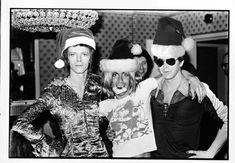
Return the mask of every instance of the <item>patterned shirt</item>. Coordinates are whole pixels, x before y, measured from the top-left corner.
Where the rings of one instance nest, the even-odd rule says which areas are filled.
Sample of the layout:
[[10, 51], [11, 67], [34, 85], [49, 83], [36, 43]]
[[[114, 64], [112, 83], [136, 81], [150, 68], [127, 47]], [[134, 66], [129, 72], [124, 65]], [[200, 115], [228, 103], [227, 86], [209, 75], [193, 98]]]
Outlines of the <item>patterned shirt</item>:
[[[49, 84], [47, 88], [45, 88], [44, 92], [41, 97], [37, 99], [35, 103], [26, 110], [23, 114], [19, 116], [15, 125], [13, 126], [12, 131], [15, 131], [21, 134], [30, 141], [34, 149], [33, 154], [38, 157], [108, 157], [108, 154], [104, 144], [101, 140], [99, 132], [99, 126], [98, 103], [100, 101], [101, 97], [102, 90], [101, 86], [100, 77], [96, 75], [92, 74], [88, 74], [87, 77], [84, 94], [82, 99], [78, 96], [72, 88], [68, 85], [67, 78], [62, 79], [63, 84], [59, 86]], [[66, 144], [63, 146], [60, 141], [53, 140], [50, 144], [41, 130], [36, 129], [33, 123], [35, 119], [45, 111], [49, 111], [57, 120], [62, 136], [66, 140]]]

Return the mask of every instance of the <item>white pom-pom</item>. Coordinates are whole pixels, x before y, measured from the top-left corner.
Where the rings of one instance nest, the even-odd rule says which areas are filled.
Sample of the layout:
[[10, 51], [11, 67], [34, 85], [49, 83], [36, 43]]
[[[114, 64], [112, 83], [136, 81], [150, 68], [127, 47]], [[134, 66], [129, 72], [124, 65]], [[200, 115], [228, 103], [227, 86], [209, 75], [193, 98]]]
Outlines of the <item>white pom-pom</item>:
[[194, 45], [195, 44], [193, 39], [190, 37], [186, 38], [185, 38], [182, 43], [182, 45], [186, 51], [189, 51], [193, 49]]
[[134, 44], [132, 48], [131, 49], [131, 53], [134, 55], [140, 55], [142, 53], [142, 49], [140, 45], [138, 44]]
[[64, 67], [65, 64], [63, 60], [62, 59], [58, 59], [60, 60], [57, 60], [54, 64], [55, 67], [59, 69]]
[[157, 56], [158, 52], [157, 51], [157, 45], [154, 45], [154, 43], [151, 47], [151, 51], [154, 56]]

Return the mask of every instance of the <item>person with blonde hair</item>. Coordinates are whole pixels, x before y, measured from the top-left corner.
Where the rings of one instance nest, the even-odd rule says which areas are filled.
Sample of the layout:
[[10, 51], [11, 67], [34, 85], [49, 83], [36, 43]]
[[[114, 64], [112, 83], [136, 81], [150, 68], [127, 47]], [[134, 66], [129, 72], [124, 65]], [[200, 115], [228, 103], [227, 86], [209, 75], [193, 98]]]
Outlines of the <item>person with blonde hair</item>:
[[[157, 64], [162, 75], [162, 79], [159, 81], [158, 86], [151, 94], [151, 105], [155, 138], [158, 149], [151, 153], [152, 158], [168, 159], [177, 158], [201, 158], [212, 159], [219, 151], [227, 139], [227, 113], [228, 111], [227, 106], [220, 101], [209, 88], [207, 84], [203, 83], [206, 91], [206, 96], [200, 104], [196, 99], [191, 98], [190, 88], [191, 86], [189, 82], [182, 73], [182, 67], [184, 63], [185, 52], [190, 51], [194, 46], [194, 42], [192, 38], [185, 36], [181, 22], [175, 19], [168, 17], [164, 17], [159, 19], [156, 33], [151, 50], [154, 56], [155, 63]], [[200, 134], [200, 128], [203, 112], [209, 113], [212, 117], [221, 122], [221, 127], [218, 131], [214, 140], [207, 150], [199, 150]]]
[[[115, 133], [113, 140], [113, 158], [140, 157], [150, 157], [149, 152], [153, 151], [157, 149], [157, 145], [155, 141], [154, 133], [152, 123], [152, 117], [150, 105], [150, 92], [158, 86], [158, 82], [161, 78], [147, 78], [147, 79], [137, 83], [135, 75], [138, 69], [138, 63], [134, 56], [142, 54], [142, 47], [138, 44], [134, 44], [130, 41], [121, 39], [116, 41], [112, 49], [111, 55], [106, 59], [102, 59], [100, 62], [100, 68], [103, 73], [103, 86], [108, 95], [109, 99], [99, 102], [99, 110], [100, 116], [104, 116], [108, 118], [110, 127]], [[192, 83], [195, 87], [192, 92], [201, 86], [197, 79]], [[199, 97], [202, 92], [197, 92]]]

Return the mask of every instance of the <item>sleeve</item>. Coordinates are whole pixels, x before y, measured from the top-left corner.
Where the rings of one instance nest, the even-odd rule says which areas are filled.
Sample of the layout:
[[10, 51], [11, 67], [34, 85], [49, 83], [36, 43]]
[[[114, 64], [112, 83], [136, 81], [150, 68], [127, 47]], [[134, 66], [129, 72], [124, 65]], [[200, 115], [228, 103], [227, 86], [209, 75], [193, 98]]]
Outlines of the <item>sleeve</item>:
[[46, 111], [46, 110], [50, 110], [50, 102], [51, 102], [53, 98], [51, 94], [48, 92], [47, 92], [41, 96], [41, 97], [37, 99], [35, 103], [33, 104], [24, 112], [18, 117], [11, 130], [13, 133], [13, 131], [17, 132], [23, 136], [32, 143], [36, 143], [44, 138], [44, 135], [40, 127], [39, 126], [40, 119], [38, 119], [42, 113]]
[[103, 116], [108, 117], [109, 112], [113, 111], [112, 110], [113, 103], [109, 101], [111, 100], [109, 99], [102, 101], [99, 103], [99, 116]]
[[210, 100], [219, 118], [223, 121], [223, 125], [221, 129], [225, 131], [227, 131], [227, 129], [228, 123], [227, 125], [228, 118], [227, 116], [228, 110], [227, 106], [222, 103], [224, 102], [221, 102], [209, 88], [209, 86], [207, 84], [203, 83], [206, 89], [206, 94], [207, 96]]
[[162, 78], [149, 78], [145, 80], [141, 82], [140, 82], [138, 86], [141, 92], [147, 92], [145, 93], [150, 94], [150, 92], [158, 87], [159, 83]]

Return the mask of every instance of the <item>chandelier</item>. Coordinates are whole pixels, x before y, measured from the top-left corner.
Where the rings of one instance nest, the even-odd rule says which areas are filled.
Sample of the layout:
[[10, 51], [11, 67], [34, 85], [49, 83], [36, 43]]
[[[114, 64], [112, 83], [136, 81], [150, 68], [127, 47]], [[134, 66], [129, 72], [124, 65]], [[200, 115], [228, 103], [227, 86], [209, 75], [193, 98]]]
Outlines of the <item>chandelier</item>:
[[93, 25], [95, 24], [96, 20], [98, 20], [98, 14], [96, 11], [90, 10], [76, 10], [54, 9], [12, 9], [11, 12], [11, 25], [15, 28], [26, 31], [31, 32], [57, 32], [63, 29], [65, 29], [75, 27], [89, 28]]

